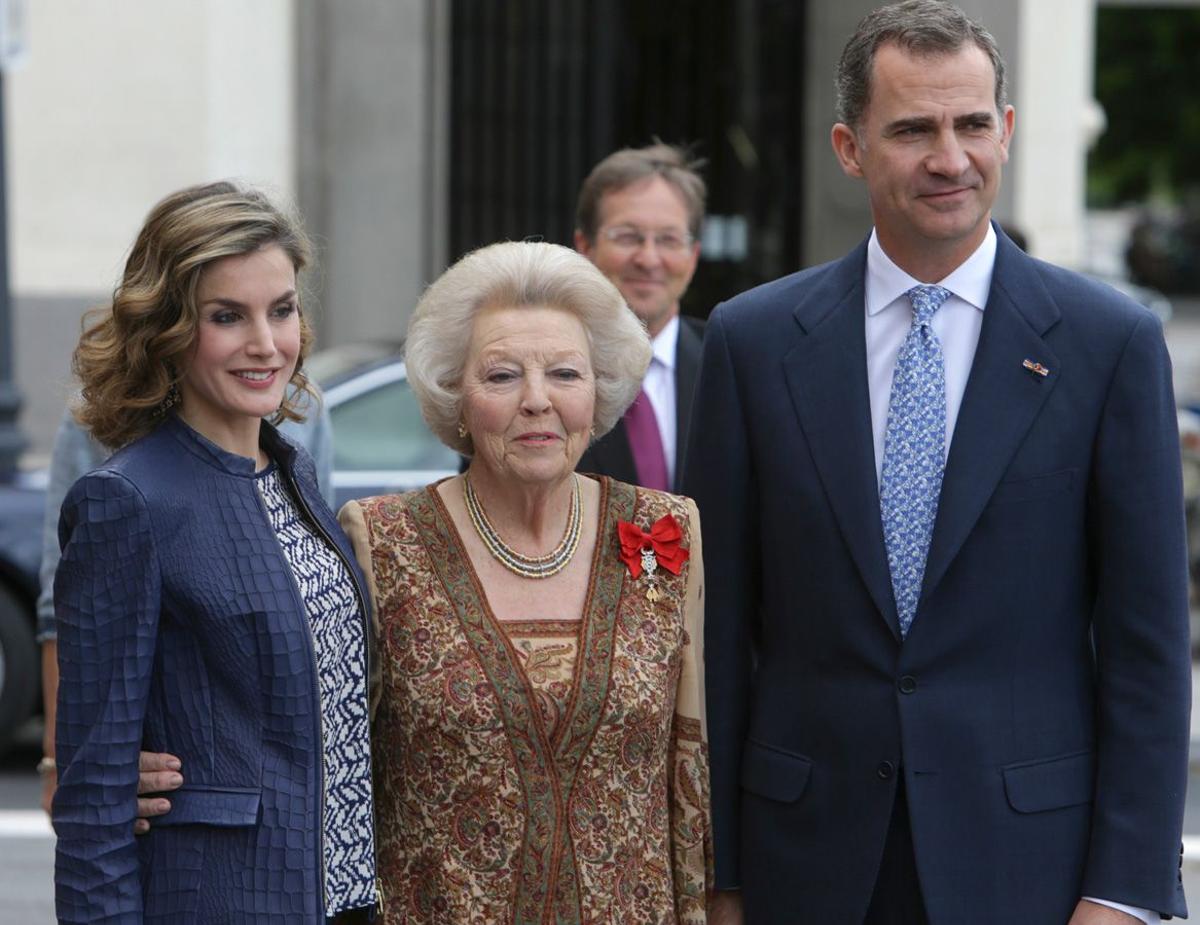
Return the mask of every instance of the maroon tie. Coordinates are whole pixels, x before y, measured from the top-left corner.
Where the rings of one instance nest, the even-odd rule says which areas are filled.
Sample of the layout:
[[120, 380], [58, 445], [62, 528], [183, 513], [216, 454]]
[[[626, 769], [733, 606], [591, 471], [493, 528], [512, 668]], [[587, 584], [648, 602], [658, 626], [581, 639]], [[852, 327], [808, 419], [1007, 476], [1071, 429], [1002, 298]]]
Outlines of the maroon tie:
[[661, 436], [653, 408], [643, 389], [624, 415], [624, 421], [638, 476], [638, 482], [641, 486], [665, 491], [669, 490], [666, 461]]

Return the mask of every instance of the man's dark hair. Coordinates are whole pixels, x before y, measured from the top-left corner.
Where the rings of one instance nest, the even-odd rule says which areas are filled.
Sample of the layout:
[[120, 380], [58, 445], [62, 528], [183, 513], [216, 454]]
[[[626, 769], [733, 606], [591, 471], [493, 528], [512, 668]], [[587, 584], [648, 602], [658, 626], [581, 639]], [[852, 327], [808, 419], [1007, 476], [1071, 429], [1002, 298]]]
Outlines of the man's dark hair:
[[600, 202], [605, 195], [653, 177], [660, 177], [680, 193], [688, 211], [688, 230], [695, 237], [699, 236], [704, 214], [707, 191], [705, 182], [698, 172], [705, 162], [694, 158], [682, 147], [660, 143], [644, 147], [622, 149], [606, 157], [595, 166], [581, 186], [576, 208], [576, 228], [589, 241], [594, 241], [599, 227]]
[[893, 43], [908, 54], [920, 56], [935, 56], [956, 53], [969, 43], [973, 43], [986, 54], [992, 63], [995, 75], [995, 101], [998, 114], [1003, 112], [1007, 104], [1005, 65], [994, 37], [957, 7], [942, 0], [907, 0], [875, 10], [862, 19], [843, 51], [837, 69], [837, 120], [857, 130], [870, 98], [873, 66], [876, 52], [883, 45]]

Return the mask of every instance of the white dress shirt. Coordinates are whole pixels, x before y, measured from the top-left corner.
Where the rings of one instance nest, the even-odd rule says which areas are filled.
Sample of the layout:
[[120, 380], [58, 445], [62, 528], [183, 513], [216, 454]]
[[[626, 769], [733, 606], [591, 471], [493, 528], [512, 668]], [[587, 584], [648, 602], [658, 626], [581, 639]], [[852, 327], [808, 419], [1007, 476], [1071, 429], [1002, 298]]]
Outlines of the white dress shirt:
[[675, 375], [676, 353], [680, 321], [677, 315], [670, 319], [661, 331], [652, 340], [653, 356], [642, 385], [654, 411], [663, 447], [667, 470], [668, 488], [674, 485], [677, 454], [676, 391]]
[[[899, 352], [912, 324], [912, 306], [906, 294], [909, 289], [922, 283], [897, 266], [884, 252], [873, 230], [868, 244], [865, 295], [866, 311], [865, 334], [869, 389], [877, 480], [881, 477], [889, 405], [894, 370]], [[985, 239], [968, 259], [937, 284], [950, 291], [951, 295], [932, 318], [931, 326], [941, 343], [944, 358], [947, 414], [945, 447], [948, 454], [959, 410], [977, 346], [990, 285], [996, 249], [996, 232], [989, 226]]]
[[[877, 481], [881, 478], [889, 405], [893, 375], [898, 354], [912, 324], [912, 306], [905, 292], [921, 283], [895, 264], [884, 252], [873, 230], [868, 244], [865, 289], [865, 341]], [[993, 272], [997, 243], [995, 232], [989, 224], [985, 239], [971, 256], [937, 284], [952, 293], [933, 317], [930, 325], [942, 344], [945, 371], [946, 413], [945, 449], [948, 453], [977, 346]], [[1083, 897], [1093, 902], [1122, 911], [1149, 925], [1160, 921], [1158, 914], [1093, 897]]]

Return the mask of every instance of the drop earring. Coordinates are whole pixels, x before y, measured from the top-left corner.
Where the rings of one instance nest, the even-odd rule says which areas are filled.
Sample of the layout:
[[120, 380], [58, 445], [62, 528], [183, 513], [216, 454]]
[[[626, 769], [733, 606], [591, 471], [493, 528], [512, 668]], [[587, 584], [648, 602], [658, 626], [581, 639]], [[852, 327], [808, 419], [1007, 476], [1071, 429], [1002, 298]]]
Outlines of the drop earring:
[[169, 387], [167, 393], [157, 407], [157, 412], [160, 416], [164, 415], [173, 407], [179, 404], [181, 397], [180, 393], [176, 384], [172, 382]]

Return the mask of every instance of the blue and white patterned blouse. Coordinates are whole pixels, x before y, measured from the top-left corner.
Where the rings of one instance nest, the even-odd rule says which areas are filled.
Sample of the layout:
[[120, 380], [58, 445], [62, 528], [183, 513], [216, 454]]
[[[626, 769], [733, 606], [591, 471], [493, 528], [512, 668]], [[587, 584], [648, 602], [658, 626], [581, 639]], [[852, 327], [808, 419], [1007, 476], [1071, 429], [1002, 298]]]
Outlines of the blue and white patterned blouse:
[[306, 607], [314, 642], [323, 736], [323, 795], [322, 844], [326, 915], [375, 904], [375, 861], [369, 739], [368, 678], [364, 621], [351, 577], [338, 554], [303, 517], [282, 482], [275, 466], [270, 466], [258, 479], [259, 490]]

